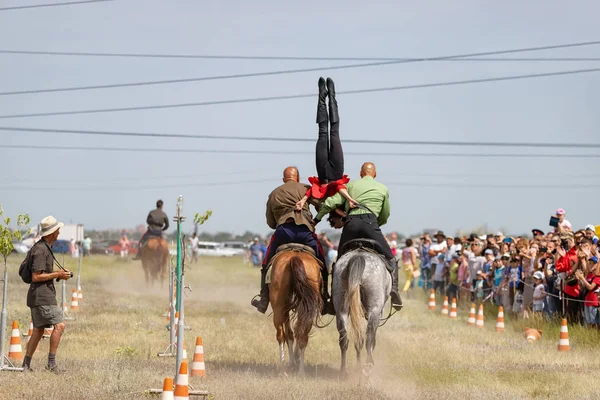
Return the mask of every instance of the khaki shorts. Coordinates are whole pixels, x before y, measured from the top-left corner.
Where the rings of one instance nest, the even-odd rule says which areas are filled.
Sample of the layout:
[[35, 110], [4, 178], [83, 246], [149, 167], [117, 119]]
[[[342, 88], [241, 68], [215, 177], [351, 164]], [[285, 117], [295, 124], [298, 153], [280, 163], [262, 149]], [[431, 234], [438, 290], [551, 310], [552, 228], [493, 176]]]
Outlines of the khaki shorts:
[[64, 321], [63, 313], [57, 305], [45, 305], [41, 306], [31, 307], [32, 324], [34, 328], [48, 328]]

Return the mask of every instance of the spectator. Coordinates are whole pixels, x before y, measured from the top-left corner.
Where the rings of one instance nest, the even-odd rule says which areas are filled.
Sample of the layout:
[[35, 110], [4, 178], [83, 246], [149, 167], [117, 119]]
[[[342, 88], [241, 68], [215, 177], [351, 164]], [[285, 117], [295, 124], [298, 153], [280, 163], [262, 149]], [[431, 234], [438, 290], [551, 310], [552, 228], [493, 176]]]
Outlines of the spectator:
[[502, 256], [497, 256], [494, 262], [493, 273], [493, 286], [494, 300], [495, 304], [499, 305], [503, 305], [502, 296], [502, 291], [499, 289], [503, 279], [505, 271], [506, 265], [508, 265], [509, 255], [504, 255]]
[[423, 282], [423, 290], [428, 291], [432, 288], [431, 275], [431, 255], [430, 257], [429, 252], [431, 245], [431, 240], [429, 234], [425, 233], [420, 239], [421, 241], [419, 250], [419, 254], [421, 261], [421, 278]]
[[543, 283], [544, 278], [544, 274], [540, 271], [536, 271], [533, 275], [534, 288], [533, 297], [533, 313], [536, 315], [541, 315], [544, 310], [544, 300], [546, 296]]
[[261, 256], [261, 264], [267, 254], [269, 244], [270, 244], [268, 239], [263, 242], [264, 243], [260, 246]]
[[571, 324], [580, 322], [580, 307], [579, 303], [580, 289], [577, 280], [573, 273], [577, 270], [579, 262], [577, 249], [574, 243], [573, 233], [569, 232], [564, 235], [565, 239], [561, 239], [561, 245], [557, 248], [556, 271], [566, 274], [562, 290], [566, 301], [566, 313], [567, 319]]
[[599, 241], [599, 240], [595, 233], [595, 228], [594, 226], [590, 224], [585, 227], [585, 237], [591, 240], [594, 245], [597, 245]]
[[199, 246], [199, 239], [197, 236], [196, 232], [194, 232], [191, 237], [190, 236], [189, 242], [191, 249], [191, 262], [195, 264], [198, 260], [199, 250], [198, 244]]
[[245, 248], [243, 260], [243, 263], [246, 264], [250, 262], [251, 262], [251, 251], [250, 249], [253, 243], [253, 241], [251, 237], [249, 238], [248, 239]]
[[62, 309], [57, 306], [56, 292], [54, 284], [54, 279], [65, 280], [70, 279], [72, 273], [67, 270], [54, 272], [54, 257], [51, 249], [52, 243], [56, 241], [59, 235], [60, 229], [65, 225], [50, 215], [41, 221], [41, 239], [31, 250], [29, 254], [32, 276], [32, 282], [27, 294], [27, 305], [31, 310], [31, 316], [33, 327], [32, 335], [27, 344], [27, 350], [23, 362], [23, 367], [26, 371], [31, 369], [31, 360], [36, 350], [45, 328], [54, 327], [50, 339], [47, 369], [53, 372], [59, 372], [56, 361], [56, 354], [65, 326]]
[[459, 253], [455, 252], [452, 256], [449, 265], [449, 283], [448, 287], [446, 291], [446, 296], [450, 299], [454, 299], [458, 298], [459, 280], [459, 266], [462, 257]]
[[90, 254], [91, 251], [92, 239], [88, 237], [90, 236], [85, 236], [85, 237], [82, 243], [83, 251], [83, 255], [84, 257], [88, 257]]
[[468, 259], [469, 273], [470, 280], [472, 293], [472, 301], [474, 301], [476, 297], [476, 293], [475, 291], [478, 280], [482, 279], [481, 274], [483, 271], [483, 267], [487, 259], [482, 255], [483, 248], [482, 243], [479, 239], [474, 239], [470, 246], [470, 249], [463, 252]]
[[389, 245], [393, 256], [397, 258], [397, 252], [398, 246], [397, 242], [398, 238], [397, 234], [395, 232], [390, 235]]
[[448, 246], [446, 242], [446, 237], [442, 231], [438, 231], [435, 235], [436, 243], [429, 248], [429, 254], [431, 257], [431, 265], [434, 275], [433, 289], [440, 292], [443, 297], [445, 291], [445, 254], [448, 249]]
[[129, 250], [130, 246], [130, 242], [127, 237], [125, 233], [123, 232], [121, 237], [119, 241], [120, 247], [120, 257], [125, 259], [128, 255]]
[[581, 269], [576, 272], [577, 280], [587, 289], [587, 293], [585, 297], [585, 320], [589, 328], [600, 328], [600, 317], [598, 311], [599, 302], [598, 299], [598, 293], [600, 290], [600, 270], [598, 267], [598, 257], [592, 255], [587, 261], [587, 268], [588, 272], [586, 277]]
[[572, 226], [570, 222], [566, 219], [566, 213], [564, 209], [560, 208], [556, 210], [556, 216], [558, 219], [558, 224], [556, 228], [555, 227], [555, 232], [558, 233], [562, 234], [568, 232], [572, 232]]
[[496, 241], [495, 237], [492, 235], [487, 235], [486, 242], [486, 246], [485, 250], [491, 250], [494, 257], [498, 256], [500, 253], [500, 248]]
[[263, 257], [263, 254], [261, 250], [261, 245], [259, 244], [259, 240], [258, 238], [254, 238], [252, 245], [250, 247], [250, 255], [252, 262], [255, 267], [261, 266], [262, 261]]
[[319, 239], [322, 248], [325, 256], [327, 270], [331, 273], [331, 266], [334, 261], [335, 260], [330, 257], [330, 251], [335, 247], [332, 243], [328, 238], [325, 232], [321, 232], [318, 239]]
[[405, 273], [405, 277], [406, 279], [403, 290], [403, 294], [406, 294], [411, 286], [414, 278], [419, 276], [421, 272], [416, 270], [416, 259], [417, 257], [416, 250], [413, 246], [414, 242], [410, 238], [405, 241], [406, 247], [403, 249], [401, 258]]

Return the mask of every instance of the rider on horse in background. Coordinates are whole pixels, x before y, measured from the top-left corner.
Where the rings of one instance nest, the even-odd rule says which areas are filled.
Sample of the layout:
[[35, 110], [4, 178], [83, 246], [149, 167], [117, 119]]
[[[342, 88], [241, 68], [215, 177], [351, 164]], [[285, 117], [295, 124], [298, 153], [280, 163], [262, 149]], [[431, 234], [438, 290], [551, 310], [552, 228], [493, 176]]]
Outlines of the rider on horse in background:
[[156, 208], [148, 213], [147, 220], [148, 228], [139, 241], [138, 252], [134, 260], [138, 260], [141, 259], [141, 251], [146, 241], [151, 237], [158, 237], [162, 238], [162, 232], [169, 228], [169, 220], [166, 214], [162, 211], [163, 205], [163, 200], [158, 200], [156, 204]]
[[[283, 171], [283, 184], [273, 190], [269, 196], [266, 207], [266, 218], [268, 226], [275, 230], [262, 263], [261, 274], [261, 284], [260, 299], [253, 299], [251, 303], [260, 313], [265, 313], [269, 304], [269, 288], [266, 281], [267, 268], [278, 247], [284, 244], [293, 243], [303, 244], [312, 248], [317, 258], [325, 265], [324, 255], [320, 244], [314, 231], [313, 218], [307, 203], [300, 212], [296, 210], [296, 204], [306, 195], [307, 187], [299, 182], [299, 173], [296, 167], [290, 166]], [[326, 276], [328, 271], [323, 266], [322, 270]]]
[[[392, 276], [391, 302], [394, 308], [398, 310], [402, 308], [402, 301], [398, 292], [398, 265], [389, 245], [381, 231], [380, 227], [386, 223], [390, 214], [389, 193], [386, 186], [374, 180], [376, 176], [376, 169], [373, 163], [368, 162], [363, 164], [360, 173], [361, 179], [353, 181], [347, 184], [347, 189], [350, 196], [360, 204], [357, 208], [350, 208], [345, 198], [339, 193], [329, 198], [323, 203], [315, 220], [317, 223], [327, 214], [339, 207], [345, 205], [347, 215], [338, 248], [338, 259], [342, 258], [346, 242], [355, 239], [372, 239], [379, 243], [382, 255], [388, 260], [388, 269]], [[330, 301], [325, 308], [326, 312], [334, 315], [333, 305]]]

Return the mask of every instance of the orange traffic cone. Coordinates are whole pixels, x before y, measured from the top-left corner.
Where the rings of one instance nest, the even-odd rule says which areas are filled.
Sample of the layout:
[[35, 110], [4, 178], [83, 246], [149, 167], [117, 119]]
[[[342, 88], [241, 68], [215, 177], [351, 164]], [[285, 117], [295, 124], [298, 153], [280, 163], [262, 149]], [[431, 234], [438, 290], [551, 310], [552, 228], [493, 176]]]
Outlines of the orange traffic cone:
[[443, 305], [441, 313], [443, 315], [448, 315], [448, 297], [447, 295], [444, 299]]
[[477, 316], [476, 325], [477, 328], [484, 328], [484, 309], [483, 304], [480, 304]]
[[435, 294], [433, 289], [431, 289], [430, 292], [428, 304], [428, 309], [431, 310], [435, 310], [436, 308], [435, 298]]
[[61, 302], [61, 306], [63, 313], [67, 313], [68, 312], [68, 308], [66, 302], [64, 303]]
[[49, 338], [51, 335], [54, 329], [53, 325], [51, 328], [46, 328], [44, 329], [43, 338]]
[[8, 357], [15, 360], [21, 360], [23, 359], [21, 343], [19, 330], [17, 321], [13, 321], [12, 325], [12, 329]]
[[523, 335], [526, 339], [529, 342], [533, 342], [542, 338], [542, 332], [543, 331], [532, 328], [525, 327], [524, 330]]
[[177, 376], [175, 389], [174, 394], [174, 400], [189, 400], [188, 375], [188, 363], [187, 359], [183, 359], [181, 363], [179, 373]]
[[191, 376], [195, 376], [204, 377], [206, 373], [205, 372], [205, 364], [204, 359], [203, 344], [202, 337], [196, 337], [196, 343], [194, 355], [191, 370]]
[[504, 311], [502, 306], [499, 306], [498, 317], [497, 316], [496, 328], [496, 332], [503, 332], [505, 331], [504, 316]]
[[173, 385], [173, 379], [169, 377], [164, 379], [163, 390], [161, 397], [161, 400], [174, 400]]
[[475, 326], [476, 324], [475, 308], [475, 304], [473, 303], [472, 302], [471, 307], [469, 313], [469, 315], [467, 321], [467, 325], [471, 326]]
[[558, 351], [566, 352], [570, 351], [569, 335], [568, 334], [567, 320], [564, 317], [561, 322], [560, 333], [558, 348]]
[[79, 308], [77, 291], [74, 287], [72, 295], [71, 307], [71, 311], [75, 311]]
[[456, 300], [457, 299], [453, 298], [451, 303], [451, 307], [449, 315], [449, 318], [453, 319], [457, 319], [457, 309]]
[[24, 334], [22, 335], [27, 337], [27, 343], [28, 343], [32, 335], [33, 331], [33, 325], [31, 320], [30, 319], [29, 329], [27, 334]]
[[82, 300], [83, 298], [82, 293], [81, 286], [78, 286], [77, 290], [78, 296], [78, 300]]

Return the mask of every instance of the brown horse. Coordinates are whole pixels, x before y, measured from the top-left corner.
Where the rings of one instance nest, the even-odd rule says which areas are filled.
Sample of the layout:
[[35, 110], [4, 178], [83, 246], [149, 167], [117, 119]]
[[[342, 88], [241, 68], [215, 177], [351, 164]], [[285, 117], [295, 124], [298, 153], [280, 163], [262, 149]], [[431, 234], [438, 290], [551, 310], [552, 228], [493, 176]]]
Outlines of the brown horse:
[[166, 273], [167, 265], [169, 257], [169, 251], [167, 243], [163, 238], [155, 237], [150, 237], [140, 250], [141, 252], [142, 265], [145, 275], [147, 285], [152, 286], [160, 276], [161, 286], [162, 287]]
[[[311, 255], [305, 252], [291, 251], [283, 251], [274, 258], [271, 274], [270, 293], [270, 301], [273, 311], [273, 320], [276, 330], [276, 337], [280, 347], [280, 367], [284, 366], [284, 342], [288, 345], [290, 369], [297, 371], [299, 375], [304, 375], [304, 354], [308, 341], [309, 334], [320, 313], [322, 302], [320, 291], [321, 280], [320, 263]], [[293, 331], [291, 325], [292, 320], [294, 325]]]

